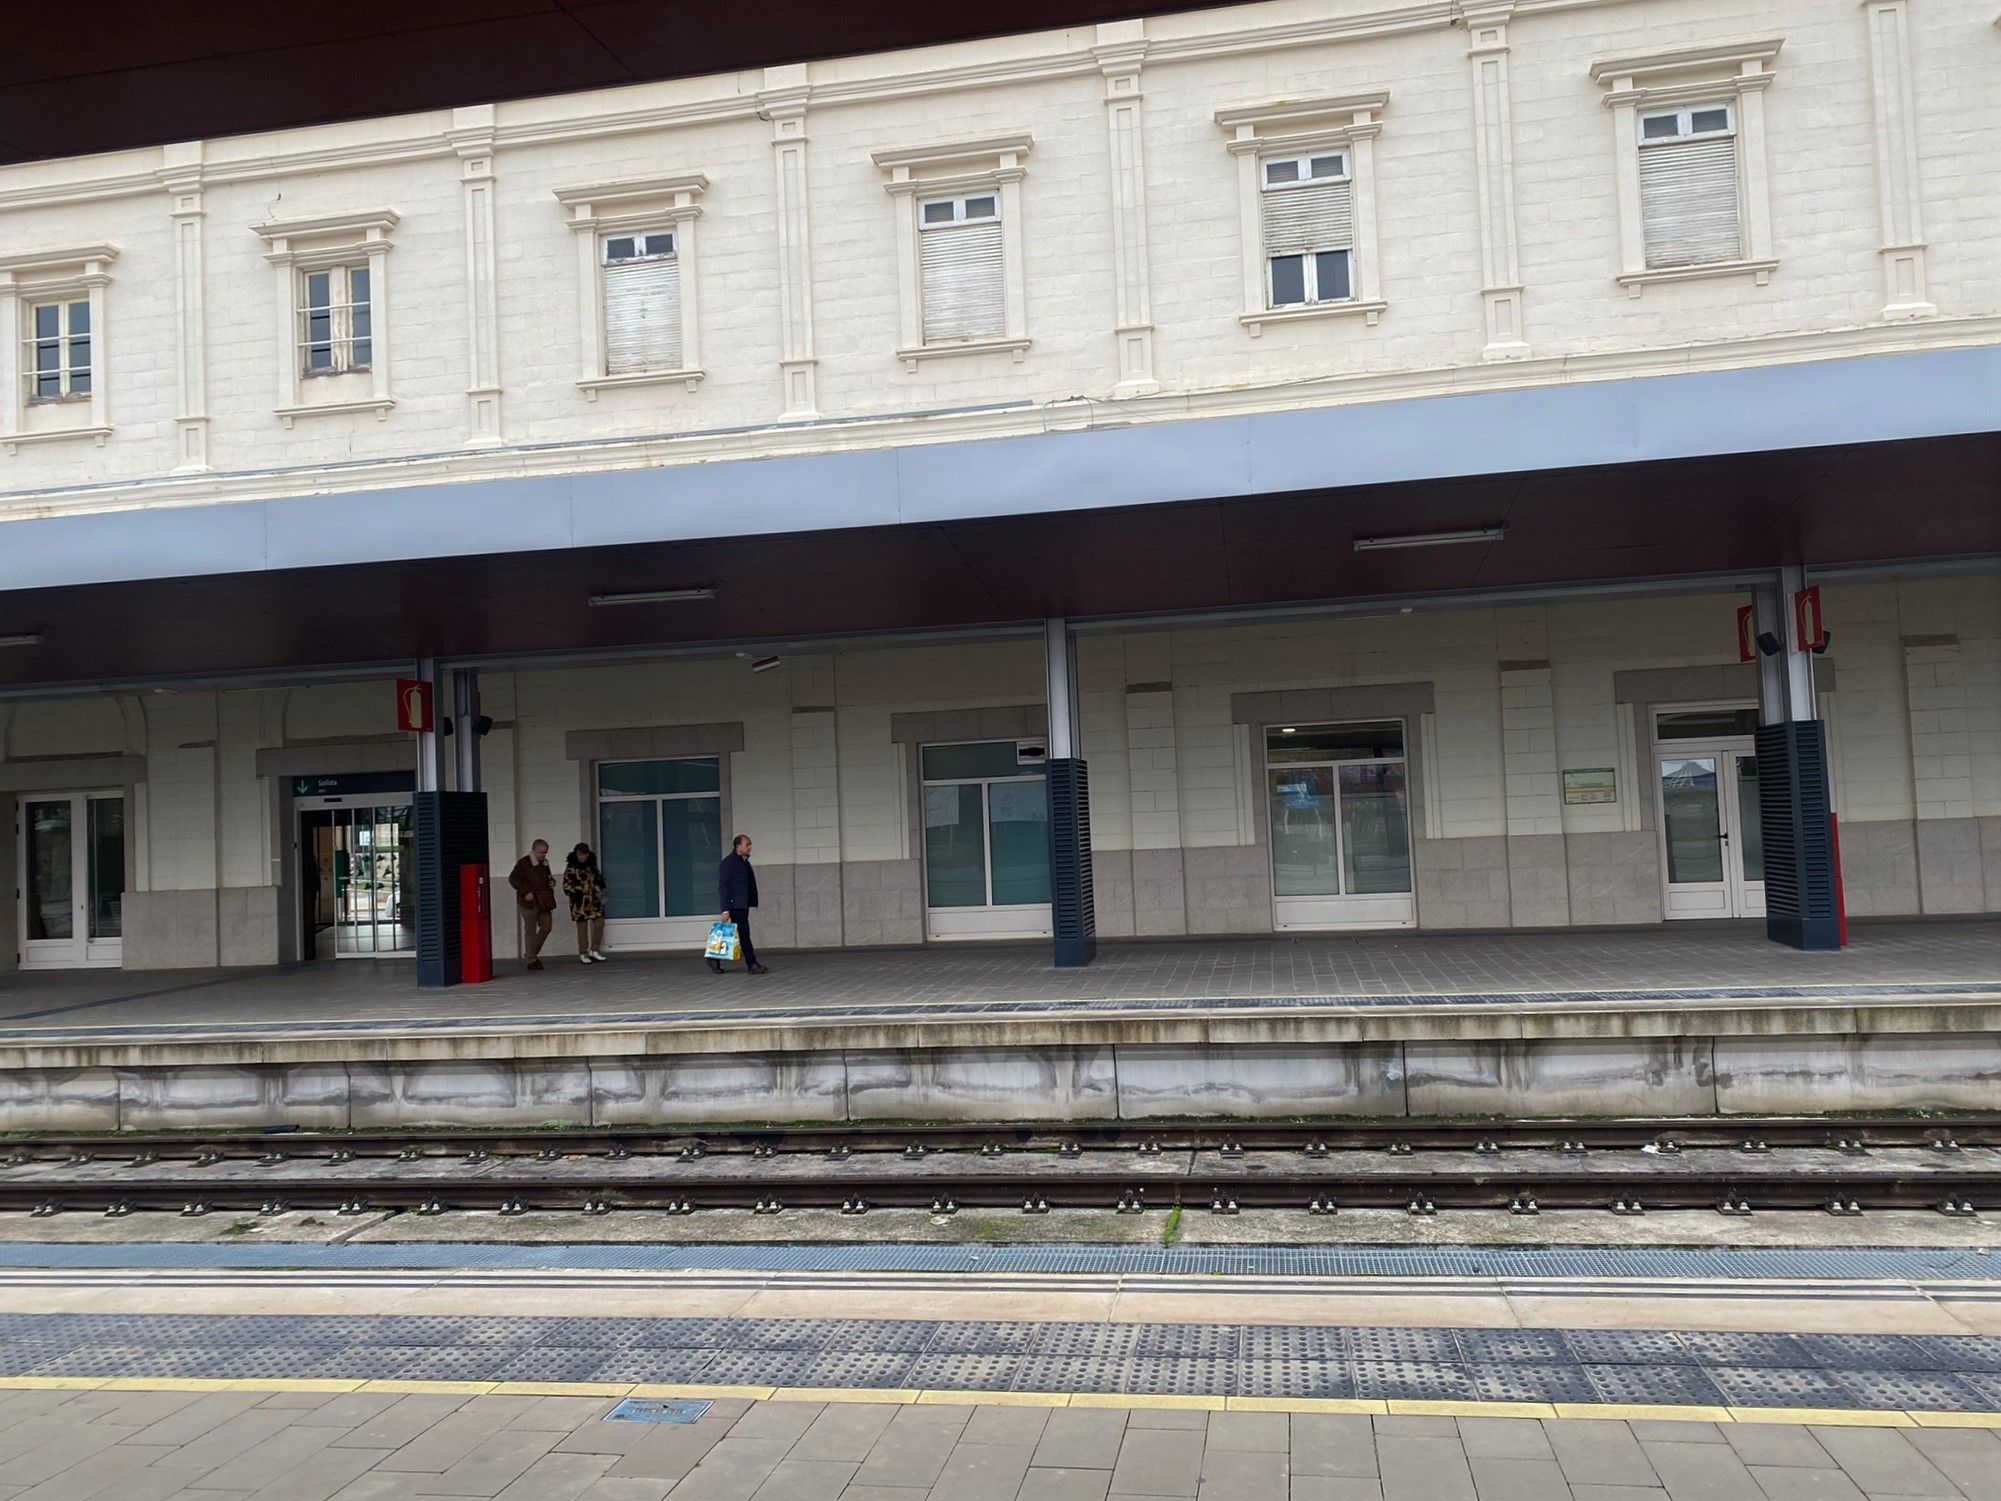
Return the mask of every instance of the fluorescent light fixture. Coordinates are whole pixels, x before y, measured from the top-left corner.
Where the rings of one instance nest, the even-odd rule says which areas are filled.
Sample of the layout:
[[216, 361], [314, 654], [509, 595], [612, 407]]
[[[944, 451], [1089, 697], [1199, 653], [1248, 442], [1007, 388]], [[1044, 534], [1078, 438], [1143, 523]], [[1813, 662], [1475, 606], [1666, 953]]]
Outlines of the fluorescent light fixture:
[[589, 606], [598, 607], [715, 599], [718, 590], [712, 586], [685, 587], [593, 594], [588, 599]]
[[44, 635], [39, 632], [27, 632], [0, 636], [0, 648], [15, 647], [26, 647], [40, 645], [44, 640]]
[[1504, 540], [1507, 529], [1504, 524], [1486, 527], [1426, 533], [1417, 533], [1354, 538], [1353, 547], [1356, 552], [1437, 546]]
[[1297, 733], [1297, 727], [1287, 726], [1280, 729], [1281, 735], [1292, 735]]
[[753, 660], [750, 670], [754, 673], [764, 673], [775, 669], [781, 665], [783, 659], [776, 654]]

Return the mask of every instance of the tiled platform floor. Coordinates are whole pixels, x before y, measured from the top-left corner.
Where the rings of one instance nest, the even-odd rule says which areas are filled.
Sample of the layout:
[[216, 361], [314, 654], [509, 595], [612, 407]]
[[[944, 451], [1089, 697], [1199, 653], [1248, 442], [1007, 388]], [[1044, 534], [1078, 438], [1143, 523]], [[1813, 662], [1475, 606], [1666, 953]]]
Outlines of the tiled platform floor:
[[441, 1027], [614, 1026], [655, 1021], [911, 1014], [934, 1016], [1041, 1011], [1431, 1004], [1562, 1004], [1614, 997], [1792, 999], [1948, 995], [2001, 999], [2001, 920], [1859, 924], [1846, 952], [1804, 954], [1770, 943], [1760, 925], [1498, 935], [1381, 934], [1361, 936], [1106, 943], [1088, 969], [1055, 970], [1043, 945], [934, 946], [926, 949], [772, 954], [768, 976], [711, 975], [695, 956], [630, 955], [600, 967], [555, 960], [539, 975], [506, 961], [492, 984], [439, 991], [420, 991], [409, 960], [361, 961], [273, 970], [19, 973], [0, 976], [0, 1040], [204, 1033], [296, 1033], [299, 1029], [376, 1030]]
[[1623, 1404], [2001, 1413], [2001, 1338], [1928, 1334], [1728, 1333], [1650, 1329], [1459, 1328], [1274, 1324], [787, 1318], [73, 1314], [0, 1314], [0, 1376], [41, 1376], [599, 1383], [1274, 1398]]
[[687, 1423], [611, 1421], [616, 1399], [563, 1394], [249, 1391], [95, 1390], [0, 1391], [0, 1497], [8, 1501], [230, 1501], [394, 1501], [433, 1496], [498, 1497], [505, 1501], [880, 1501], [1112, 1501], [1117, 1498], [1184, 1498], [1188, 1501], [1858, 1501], [1910, 1496], [1992, 1501], [2001, 1469], [2001, 1441], [1992, 1430], [1764, 1423], [1193, 1410], [1151, 1407], [714, 1400]]

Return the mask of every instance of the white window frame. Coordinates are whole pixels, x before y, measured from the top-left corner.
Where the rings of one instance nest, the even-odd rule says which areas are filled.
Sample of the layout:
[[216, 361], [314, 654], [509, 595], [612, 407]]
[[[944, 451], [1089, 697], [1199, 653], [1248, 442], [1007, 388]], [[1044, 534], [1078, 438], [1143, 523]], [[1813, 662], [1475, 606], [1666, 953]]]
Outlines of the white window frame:
[[[322, 218], [267, 222], [254, 230], [265, 243], [264, 257], [277, 276], [278, 360], [276, 415], [287, 429], [300, 417], [369, 413], [384, 421], [395, 402], [391, 381], [390, 294], [387, 267], [392, 235], [400, 217], [391, 209]], [[306, 329], [307, 276], [317, 272], [347, 271], [358, 267], [369, 272], [369, 364], [308, 373]]]
[[[299, 267], [296, 272], [296, 294], [295, 356], [299, 362], [302, 381], [370, 370], [374, 357], [374, 278], [365, 256], [344, 263], [322, 266]], [[310, 287], [316, 277], [328, 278], [328, 301], [323, 305], [314, 305]], [[315, 339], [310, 328], [313, 315], [324, 312], [328, 318], [327, 338]], [[358, 302], [353, 295], [353, 280], [357, 273], [368, 277], [368, 297]], [[364, 337], [356, 335], [353, 315], [358, 308], [368, 313], [369, 331]], [[329, 362], [324, 368], [312, 365], [312, 350], [323, 345], [328, 349]], [[355, 345], [366, 343], [369, 359], [356, 359]]]
[[[13, 455], [22, 445], [85, 438], [102, 445], [112, 433], [106, 311], [110, 267], [120, 253], [116, 246], [103, 244], [0, 257], [0, 375], [6, 380], [6, 395], [0, 401], [0, 448]], [[34, 307], [80, 301], [89, 305], [90, 391], [51, 398], [31, 396]], [[67, 344], [67, 313], [62, 336]]]
[[[957, 746], [1007, 743], [1005, 737], [993, 739], [926, 742], [918, 746], [917, 765], [920, 810], [925, 792], [932, 787], [980, 786], [986, 903], [976, 906], [932, 907], [929, 900], [928, 856], [922, 862], [926, 938], [935, 941], [1046, 937], [1053, 931], [1053, 901], [1044, 903], [997, 904], [993, 902], [992, 787], [1047, 782], [1046, 764], [1011, 775], [928, 778], [924, 775], [924, 751]], [[919, 821], [920, 845], [926, 838], [921, 814]], [[1024, 741], [1016, 740], [1018, 761]]]
[[[1603, 101], [1612, 116], [1621, 254], [1620, 269], [1613, 278], [1636, 299], [1648, 285], [1730, 276], [1749, 276], [1757, 286], [1767, 285], [1779, 263], [1773, 247], [1763, 93], [1775, 77], [1772, 65], [1784, 38], [1769, 38], [1598, 60], [1590, 74], [1605, 90]], [[1742, 255], [1736, 259], [1657, 269], [1647, 268], [1640, 170], [1642, 117], [1727, 106], [1737, 147]]]
[[[558, 189], [554, 192], [576, 237], [579, 260], [579, 389], [593, 402], [606, 390], [680, 382], [693, 393], [705, 377], [699, 341], [699, 286], [696, 224], [703, 211], [700, 201], [710, 182], [705, 173], [692, 173]], [[611, 238], [671, 232], [678, 269], [681, 321], [681, 364], [676, 368], [607, 374], [604, 326], [604, 243]]]
[[[90, 304], [87, 296], [69, 295], [54, 297], [37, 297], [24, 302], [21, 367], [20, 372], [25, 389], [24, 398], [30, 405], [81, 400], [89, 395], [94, 373], [94, 331], [90, 324]], [[46, 337], [39, 331], [40, 315], [46, 310], [55, 312], [56, 334]], [[52, 345], [58, 357], [55, 366], [46, 372], [41, 365], [40, 356], [44, 345]], [[59, 388], [52, 394], [38, 389], [43, 374], [53, 374]], [[74, 327], [76, 309], [83, 309], [84, 330], [79, 337]], [[78, 342], [91, 352], [79, 364], [75, 357]], [[83, 383], [79, 390], [77, 380], [81, 376]]]
[[1341, 797], [1338, 769], [1344, 766], [1402, 766], [1405, 789], [1405, 833], [1411, 859], [1410, 889], [1402, 893], [1342, 893], [1316, 896], [1279, 896], [1275, 869], [1271, 870], [1274, 931], [1299, 931], [1414, 927], [1416, 923], [1416, 848], [1419, 832], [1411, 805], [1415, 800], [1410, 779], [1413, 726], [1410, 715], [1381, 715], [1301, 723], [1292, 728], [1303, 731], [1395, 722], [1401, 730], [1403, 752], [1395, 756], [1350, 756], [1335, 760], [1289, 760], [1273, 753], [1270, 743], [1273, 732], [1284, 734], [1284, 726], [1264, 726], [1264, 772], [1258, 789], [1266, 824], [1268, 865], [1276, 860], [1276, 831], [1271, 828], [1271, 772], [1277, 770], [1331, 768], [1335, 770], [1334, 858], [1344, 889], [1347, 881], [1343, 859], [1345, 837], [1341, 823]]
[[[1227, 148], [1238, 160], [1243, 307], [1238, 320], [1250, 337], [1260, 336], [1265, 325], [1318, 318], [1359, 316], [1367, 326], [1375, 326], [1388, 306], [1382, 294], [1378, 245], [1373, 146], [1389, 96], [1385, 90], [1349, 96], [1314, 98], [1228, 108], [1216, 112], [1213, 119], [1228, 137]], [[1270, 259], [1264, 253], [1263, 203], [1266, 191], [1285, 191], [1284, 186], [1265, 187], [1266, 163], [1341, 154], [1351, 186], [1352, 240], [1349, 250], [1350, 297], [1274, 307], [1270, 303]]]
[[[591, 822], [590, 839], [603, 864], [605, 849], [601, 808], [613, 804], [685, 802], [710, 799], [716, 801], [721, 838], [729, 838], [722, 754], [682, 756], [658, 755], [607, 758], [590, 764]], [[715, 790], [672, 793], [605, 794], [601, 789], [603, 768], [663, 761], [705, 761], [716, 765], [718, 782]], [[693, 913], [606, 918], [607, 931], [617, 937], [621, 947], [674, 946], [704, 936], [716, 918], [715, 912], [705, 907]], [[664, 907], [666, 877], [665, 818], [657, 811], [655, 857]]]
[[[900, 288], [897, 356], [911, 372], [927, 359], [1006, 352], [1018, 363], [1032, 345], [1027, 330], [1021, 185], [1026, 175], [1025, 162], [1034, 142], [1026, 134], [874, 152], [871, 160], [890, 177], [884, 187], [896, 206], [896, 253]], [[991, 195], [996, 199], [1002, 231], [1003, 330], [998, 336], [926, 345], [923, 335], [921, 262], [922, 204]]]
[[[1345, 246], [1311, 247], [1297, 254], [1302, 261], [1302, 286], [1306, 296], [1301, 303], [1277, 303], [1274, 265], [1279, 259], [1290, 258], [1265, 254], [1266, 282], [1266, 306], [1274, 312], [1299, 307], [1317, 307], [1355, 300], [1355, 256], [1352, 244]], [[1281, 193], [1332, 182], [1347, 182], [1353, 194], [1354, 176], [1351, 153], [1346, 147], [1307, 153], [1281, 153], [1260, 157], [1258, 166], [1261, 194]], [[1318, 256], [1336, 252], [1347, 256], [1348, 290], [1342, 297], [1321, 297], [1318, 285]], [[1340, 161], [1340, 172], [1326, 176], [1311, 176], [1312, 163], [1317, 159], [1332, 156]], [[1293, 180], [1274, 183], [1270, 179], [1273, 166], [1291, 163], [1300, 174]]]

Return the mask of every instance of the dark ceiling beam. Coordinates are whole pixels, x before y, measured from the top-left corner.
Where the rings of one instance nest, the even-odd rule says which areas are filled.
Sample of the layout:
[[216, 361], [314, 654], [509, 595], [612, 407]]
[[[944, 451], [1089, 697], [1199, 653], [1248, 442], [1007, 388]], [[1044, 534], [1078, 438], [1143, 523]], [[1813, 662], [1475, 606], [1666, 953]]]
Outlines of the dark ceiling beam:
[[926, 0], [871, 0], [865, 4], [770, 0], [734, 5], [675, 0], [306, 0], [99, 0], [86, 26], [59, 6], [16, 6], [0, 56], [0, 165], [685, 77], [1096, 23], [1201, 7], [1202, 0], [1037, 0], [942, 5]]

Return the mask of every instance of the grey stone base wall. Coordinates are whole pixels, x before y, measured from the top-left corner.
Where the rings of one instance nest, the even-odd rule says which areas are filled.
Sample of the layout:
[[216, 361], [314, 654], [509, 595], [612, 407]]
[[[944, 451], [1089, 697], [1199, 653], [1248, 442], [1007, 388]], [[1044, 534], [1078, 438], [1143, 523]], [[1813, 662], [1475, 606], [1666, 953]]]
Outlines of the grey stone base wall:
[[128, 891], [123, 897], [122, 963], [127, 969], [213, 968], [220, 962], [217, 895], [214, 889], [168, 891]]
[[1273, 1044], [1123, 1044], [576, 1058], [11, 1070], [0, 1073], [0, 1131], [119, 1131], [292, 1126], [324, 1130], [432, 1126], [644, 1126], [891, 1121], [1141, 1120], [1162, 1118], [1687, 1116], [1990, 1107], [2001, 1094], [2001, 1034], [1958, 1033]]
[[1650, 830], [1566, 835], [1570, 897], [1570, 922], [1574, 925], [1631, 925], [1657, 923], [1664, 920], [1661, 860], [1655, 834]]
[[1273, 927], [1272, 887], [1269, 856], [1263, 845], [1184, 848], [1179, 852], [1183, 867], [1187, 933], [1214, 934], [1271, 932]]

